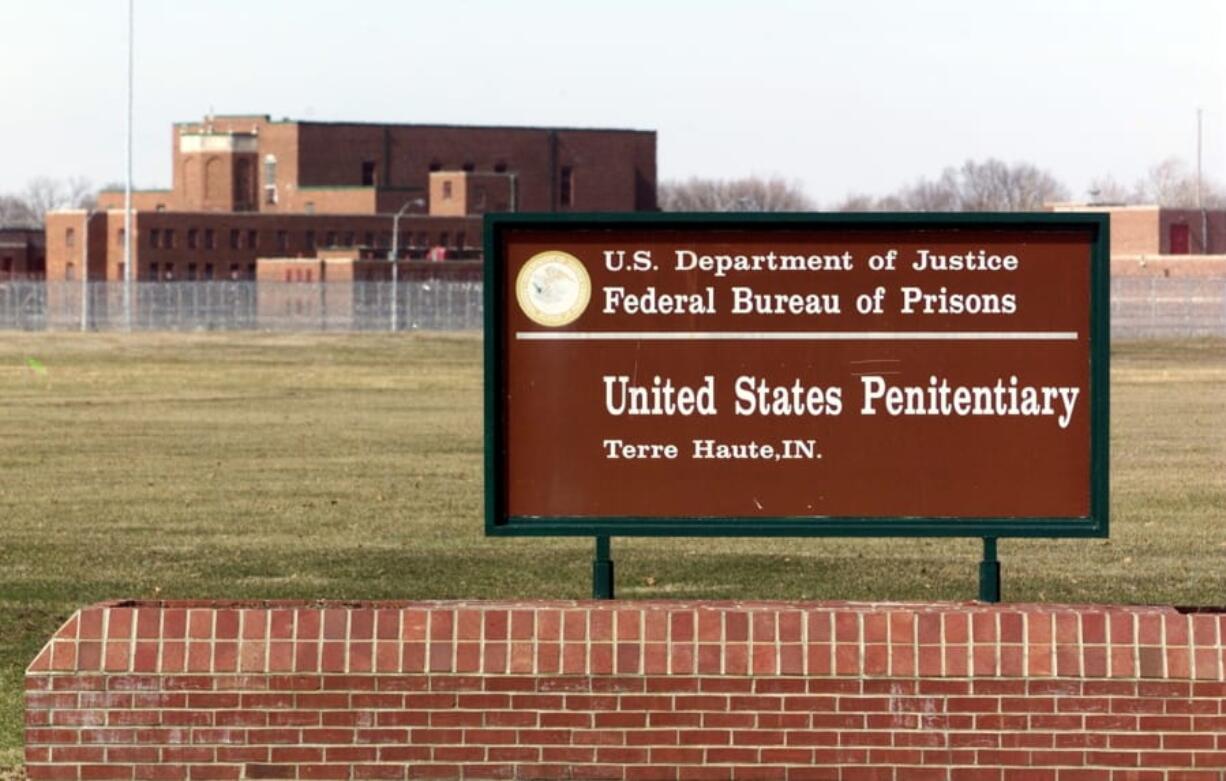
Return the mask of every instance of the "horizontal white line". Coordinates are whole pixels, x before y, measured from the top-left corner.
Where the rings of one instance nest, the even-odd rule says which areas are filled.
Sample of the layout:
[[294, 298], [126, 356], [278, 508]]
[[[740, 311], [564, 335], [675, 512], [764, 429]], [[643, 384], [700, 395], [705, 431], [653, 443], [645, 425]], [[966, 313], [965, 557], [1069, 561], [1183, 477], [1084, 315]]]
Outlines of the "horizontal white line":
[[518, 331], [516, 340], [533, 341], [734, 341], [749, 340], [772, 341], [910, 341], [928, 340], [959, 341], [1070, 341], [1078, 339], [1076, 331], [1029, 331], [1007, 332], [973, 331], [954, 332], [930, 331], [875, 331], [747, 332], [725, 331], [693, 332], [682, 331], [670, 332], [653, 331], [635, 332], [616, 331], [602, 332], [566, 332]]

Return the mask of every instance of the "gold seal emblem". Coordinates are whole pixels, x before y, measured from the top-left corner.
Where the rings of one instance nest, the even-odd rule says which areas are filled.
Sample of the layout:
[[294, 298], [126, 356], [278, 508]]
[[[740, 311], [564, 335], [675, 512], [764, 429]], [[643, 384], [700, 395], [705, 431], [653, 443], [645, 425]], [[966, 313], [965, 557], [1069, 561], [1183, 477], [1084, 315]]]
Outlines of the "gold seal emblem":
[[519, 305], [527, 317], [539, 325], [550, 327], [558, 327], [570, 324], [581, 316], [589, 304], [591, 295], [591, 281], [587, 270], [578, 258], [566, 252], [555, 250], [549, 250], [535, 255], [527, 261], [518, 274], [516, 282], [516, 294]]

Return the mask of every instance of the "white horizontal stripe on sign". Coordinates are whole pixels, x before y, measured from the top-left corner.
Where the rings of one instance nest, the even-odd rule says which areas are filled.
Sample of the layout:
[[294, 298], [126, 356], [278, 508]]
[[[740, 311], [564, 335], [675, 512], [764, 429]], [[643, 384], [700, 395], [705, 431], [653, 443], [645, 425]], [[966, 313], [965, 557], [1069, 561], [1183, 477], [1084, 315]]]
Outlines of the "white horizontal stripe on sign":
[[732, 331], [686, 332], [649, 331], [639, 332], [612, 331], [606, 332], [520, 331], [516, 333], [516, 340], [531, 341], [732, 341], [747, 340], [770, 341], [910, 341], [929, 340], [952, 341], [1073, 341], [1079, 337], [1077, 331], [1025, 331], [1009, 332], [973, 331], [872, 331], [738, 332]]

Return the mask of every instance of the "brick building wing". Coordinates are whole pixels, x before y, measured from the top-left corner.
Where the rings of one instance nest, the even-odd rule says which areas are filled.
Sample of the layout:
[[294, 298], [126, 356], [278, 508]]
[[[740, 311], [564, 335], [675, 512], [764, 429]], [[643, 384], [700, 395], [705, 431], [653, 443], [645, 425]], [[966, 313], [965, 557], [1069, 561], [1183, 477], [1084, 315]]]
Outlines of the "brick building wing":
[[[403, 210], [397, 243], [401, 257], [480, 258], [482, 217], [486, 211], [581, 212], [655, 211], [656, 207], [656, 136], [654, 131], [596, 129], [342, 123], [272, 120], [265, 115], [210, 117], [172, 127], [173, 180], [171, 189], [133, 192], [133, 269], [138, 280], [254, 279], [259, 257], [314, 257], [321, 248], [345, 248], [389, 251], [394, 214]], [[89, 279], [123, 280], [124, 194], [106, 190], [99, 195], [97, 212], [61, 211], [47, 215], [47, 279], [71, 280], [88, 264]]]

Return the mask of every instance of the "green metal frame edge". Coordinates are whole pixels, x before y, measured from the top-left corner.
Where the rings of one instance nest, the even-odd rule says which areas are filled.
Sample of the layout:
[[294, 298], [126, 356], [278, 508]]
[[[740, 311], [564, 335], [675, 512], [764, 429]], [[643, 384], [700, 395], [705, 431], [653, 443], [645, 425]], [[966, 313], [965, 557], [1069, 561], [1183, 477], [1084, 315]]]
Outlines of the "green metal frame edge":
[[[844, 213], [487, 213], [484, 218], [484, 319], [485, 535], [497, 536], [876, 537], [1104, 538], [1109, 536], [1109, 414], [1110, 292], [1109, 214], [1088, 212]], [[560, 225], [589, 228], [634, 227], [759, 226], [802, 227], [808, 225], [877, 228], [896, 227], [969, 228], [1091, 228], [1090, 288], [1091, 480], [1090, 515], [1084, 518], [800, 517], [768, 518], [695, 517], [675, 518], [593, 517], [527, 517], [506, 515], [502, 503], [499, 456], [505, 449], [501, 425], [502, 295], [498, 295], [506, 275], [500, 248], [503, 228], [550, 228]]]

